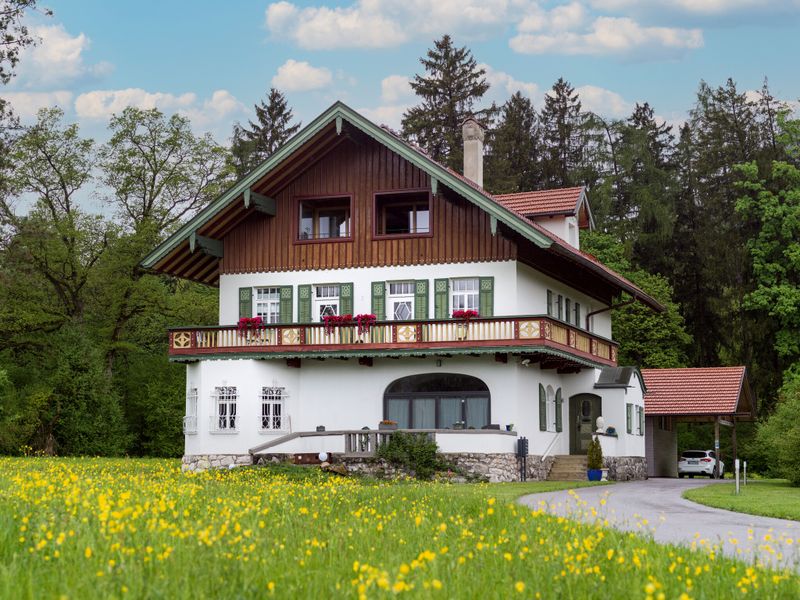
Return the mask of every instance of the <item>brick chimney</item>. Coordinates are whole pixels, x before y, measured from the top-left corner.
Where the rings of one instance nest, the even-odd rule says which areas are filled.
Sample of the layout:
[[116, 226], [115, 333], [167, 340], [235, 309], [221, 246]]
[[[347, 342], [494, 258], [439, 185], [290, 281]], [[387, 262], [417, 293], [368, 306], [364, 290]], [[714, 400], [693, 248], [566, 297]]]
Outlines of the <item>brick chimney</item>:
[[462, 131], [464, 147], [463, 150], [463, 175], [481, 187], [483, 187], [483, 153], [484, 131], [480, 124], [473, 117], [469, 117], [462, 123]]

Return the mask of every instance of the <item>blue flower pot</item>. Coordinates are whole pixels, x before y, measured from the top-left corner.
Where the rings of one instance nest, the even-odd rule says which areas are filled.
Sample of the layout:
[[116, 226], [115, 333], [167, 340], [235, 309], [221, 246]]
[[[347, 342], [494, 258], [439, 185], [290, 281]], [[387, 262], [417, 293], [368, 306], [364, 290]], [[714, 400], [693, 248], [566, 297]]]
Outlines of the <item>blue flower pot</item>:
[[602, 469], [588, 469], [587, 472], [587, 476], [589, 481], [600, 481], [602, 477]]

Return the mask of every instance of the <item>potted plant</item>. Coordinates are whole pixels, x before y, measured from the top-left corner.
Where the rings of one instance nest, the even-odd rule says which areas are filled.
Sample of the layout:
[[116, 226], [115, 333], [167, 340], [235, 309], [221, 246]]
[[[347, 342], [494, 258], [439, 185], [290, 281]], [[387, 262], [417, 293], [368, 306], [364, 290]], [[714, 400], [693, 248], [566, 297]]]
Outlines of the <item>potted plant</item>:
[[599, 440], [596, 436], [593, 436], [589, 444], [587, 454], [587, 476], [589, 481], [600, 481], [602, 477], [603, 456], [601, 446]]
[[385, 419], [379, 422], [379, 430], [396, 430], [398, 425], [397, 421], [389, 420], [390, 419]]

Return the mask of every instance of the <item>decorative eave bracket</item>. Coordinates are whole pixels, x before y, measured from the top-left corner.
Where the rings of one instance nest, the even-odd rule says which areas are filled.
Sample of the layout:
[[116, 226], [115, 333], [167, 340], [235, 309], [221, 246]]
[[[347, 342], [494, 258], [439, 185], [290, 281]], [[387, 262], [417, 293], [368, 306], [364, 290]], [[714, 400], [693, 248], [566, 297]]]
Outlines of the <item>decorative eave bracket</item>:
[[245, 209], [249, 209], [251, 206], [257, 211], [270, 216], [275, 216], [276, 212], [276, 203], [275, 199], [257, 193], [252, 191], [249, 188], [244, 190], [243, 194], [244, 200], [244, 205]]
[[198, 235], [196, 232], [191, 232], [189, 239], [190, 252], [193, 253], [197, 250], [204, 254], [218, 258], [223, 258], [223, 243], [221, 240], [217, 240], [203, 236]]

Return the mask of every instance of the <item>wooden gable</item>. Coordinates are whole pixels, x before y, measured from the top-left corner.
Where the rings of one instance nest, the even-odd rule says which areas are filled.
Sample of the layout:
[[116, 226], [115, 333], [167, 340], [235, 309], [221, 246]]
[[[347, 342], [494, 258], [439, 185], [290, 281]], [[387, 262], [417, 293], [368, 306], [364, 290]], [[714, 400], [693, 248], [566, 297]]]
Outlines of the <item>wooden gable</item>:
[[[516, 243], [500, 233], [492, 234], [489, 215], [479, 207], [443, 186], [438, 186], [437, 193], [431, 195], [431, 233], [388, 238], [376, 235], [375, 194], [395, 191], [432, 189], [429, 175], [383, 145], [366, 136], [350, 135], [347, 139], [299, 173], [279, 190], [264, 189], [275, 201], [275, 217], [254, 213], [225, 234], [223, 240], [225, 253], [220, 265], [220, 274], [232, 273], [461, 262], [508, 260], [516, 257]], [[351, 197], [351, 237], [346, 239], [298, 240], [297, 223], [299, 217], [298, 200], [304, 197]]]

